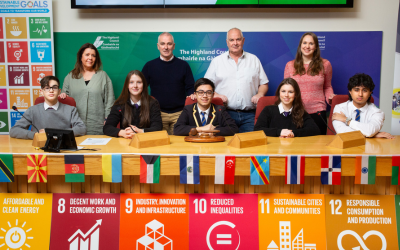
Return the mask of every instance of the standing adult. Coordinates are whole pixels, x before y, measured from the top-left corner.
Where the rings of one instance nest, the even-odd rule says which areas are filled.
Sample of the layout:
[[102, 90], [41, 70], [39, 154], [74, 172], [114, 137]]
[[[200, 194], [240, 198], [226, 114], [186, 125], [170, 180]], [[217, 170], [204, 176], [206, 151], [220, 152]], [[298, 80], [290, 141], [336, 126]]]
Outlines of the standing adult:
[[222, 99], [227, 106], [227, 110], [229, 114], [235, 121], [239, 128], [239, 132], [249, 132], [254, 130], [254, 124], [256, 105], [259, 99], [267, 93], [268, 89], [268, 79], [264, 71], [260, 61], [256, 56], [243, 50], [244, 38], [241, 30], [237, 28], [232, 28], [227, 33], [227, 40], [228, 51], [214, 58], [211, 63], [204, 77], [214, 82], [216, 87], [214, 96]]
[[167, 130], [168, 134], [172, 135], [174, 126], [180, 115], [185, 105], [185, 101], [187, 96], [193, 95], [194, 91], [194, 78], [190, 67], [188, 63], [174, 56], [173, 51], [175, 48], [174, 38], [170, 33], [166, 32], [159, 35], [158, 40], [157, 47], [160, 52], [160, 56], [146, 63], [143, 68], [142, 72], [146, 79], [151, 91], [151, 95], [159, 101], [163, 126], [163, 130]]
[[331, 83], [332, 77], [332, 67], [329, 61], [321, 57], [320, 52], [318, 38], [314, 33], [309, 32], [302, 35], [297, 50], [295, 60], [289, 61], [286, 65], [284, 73], [284, 78], [294, 78], [300, 87], [305, 109], [311, 116], [319, 128], [321, 135], [325, 135], [327, 130], [326, 102], [330, 103], [334, 95]]
[[111, 80], [105, 71], [101, 70], [102, 65], [99, 53], [96, 47], [92, 44], [86, 42], [79, 50], [77, 54], [77, 60], [74, 69], [65, 77], [62, 90], [61, 98], [65, 98], [67, 96], [73, 97], [76, 102], [76, 106], [80, 117], [86, 125], [88, 135], [99, 135], [103, 134], [103, 126], [108, 115], [114, 103], [115, 99]]

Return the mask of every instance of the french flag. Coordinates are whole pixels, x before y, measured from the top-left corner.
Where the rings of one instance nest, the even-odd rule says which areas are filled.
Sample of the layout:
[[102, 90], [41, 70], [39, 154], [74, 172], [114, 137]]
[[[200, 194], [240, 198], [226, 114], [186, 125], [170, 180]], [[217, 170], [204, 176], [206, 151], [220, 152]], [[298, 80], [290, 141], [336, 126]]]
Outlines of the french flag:
[[305, 163], [305, 156], [299, 156], [301, 155], [297, 156], [288, 156], [286, 157], [285, 166], [286, 166], [285, 171], [285, 184], [304, 184]]
[[341, 183], [341, 156], [335, 156], [329, 155], [331, 156], [321, 156], [321, 183], [325, 185], [340, 185]]
[[184, 156], [180, 156], [180, 183], [183, 184], [200, 184], [200, 179], [199, 160], [199, 156], [197, 155], [186, 155]]

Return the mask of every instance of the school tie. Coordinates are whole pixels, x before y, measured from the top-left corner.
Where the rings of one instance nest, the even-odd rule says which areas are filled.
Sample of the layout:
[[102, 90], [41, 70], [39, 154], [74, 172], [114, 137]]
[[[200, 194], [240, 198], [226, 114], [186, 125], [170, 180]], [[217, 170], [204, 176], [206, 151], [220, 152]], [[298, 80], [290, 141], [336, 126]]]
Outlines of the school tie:
[[289, 117], [288, 116], [290, 113], [290, 111], [284, 111], [283, 113], [285, 117]]
[[205, 112], [201, 112], [202, 117], [201, 118], [202, 126], [205, 126], [206, 124]]
[[139, 107], [139, 105], [138, 104], [134, 104], [135, 109], [138, 109]]
[[360, 122], [360, 112], [362, 112], [358, 109], [354, 110], [356, 111], [356, 116], [355, 121]]

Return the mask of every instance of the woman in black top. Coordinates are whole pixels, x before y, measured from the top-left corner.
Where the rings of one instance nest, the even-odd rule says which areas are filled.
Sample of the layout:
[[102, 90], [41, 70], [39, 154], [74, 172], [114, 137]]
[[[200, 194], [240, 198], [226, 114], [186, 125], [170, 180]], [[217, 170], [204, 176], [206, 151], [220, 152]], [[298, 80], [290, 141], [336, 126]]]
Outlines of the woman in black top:
[[[129, 72], [126, 78], [121, 94], [115, 102], [104, 126], [103, 131], [105, 135], [117, 137], [123, 137], [128, 139], [132, 138], [134, 134], [139, 133], [157, 131], [162, 130], [162, 122], [160, 108], [158, 101], [150, 96], [148, 93], [148, 87], [145, 78], [141, 72], [137, 70], [134, 70]], [[120, 128], [116, 127], [120, 124]]]
[[260, 114], [254, 129], [255, 131], [259, 130], [263, 130], [267, 136], [291, 138], [292, 137], [312, 136], [319, 135], [319, 129], [315, 122], [305, 110], [301, 97], [301, 93], [297, 82], [291, 78], [286, 78], [279, 85], [275, 94], [277, 100], [275, 104], [276, 105], [266, 106]]

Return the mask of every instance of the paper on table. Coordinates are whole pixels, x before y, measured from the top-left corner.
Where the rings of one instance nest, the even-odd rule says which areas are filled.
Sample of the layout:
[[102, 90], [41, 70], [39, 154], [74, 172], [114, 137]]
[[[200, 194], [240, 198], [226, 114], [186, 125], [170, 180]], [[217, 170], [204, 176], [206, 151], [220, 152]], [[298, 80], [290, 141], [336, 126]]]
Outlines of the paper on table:
[[88, 138], [85, 140], [80, 144], [78, 145], [105, 145], [113, 138]]

